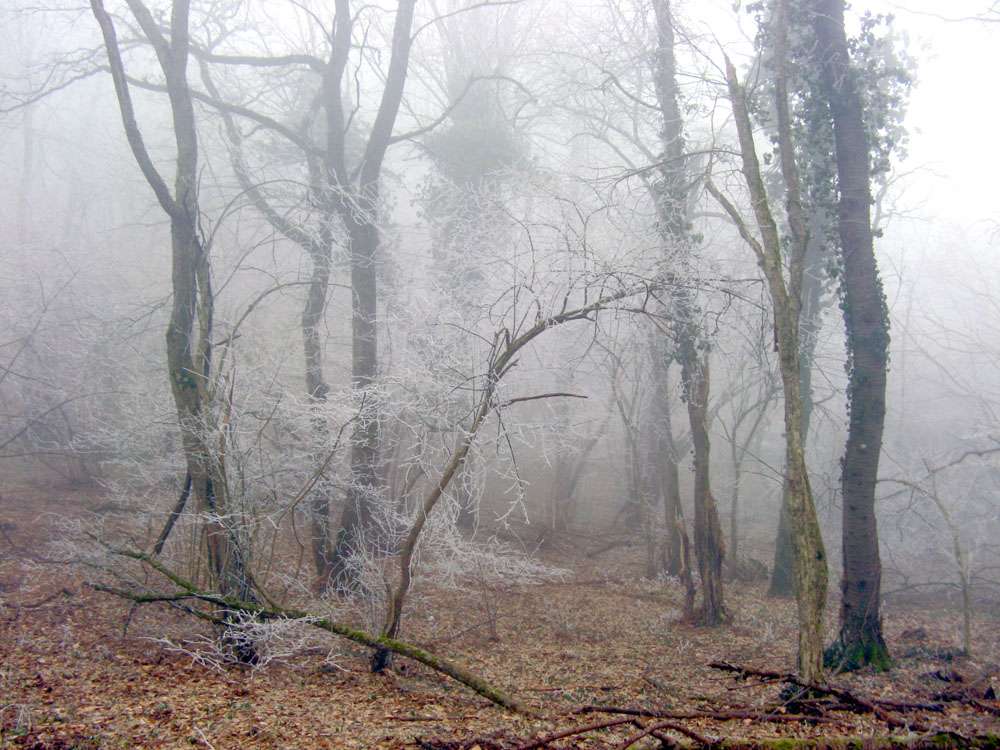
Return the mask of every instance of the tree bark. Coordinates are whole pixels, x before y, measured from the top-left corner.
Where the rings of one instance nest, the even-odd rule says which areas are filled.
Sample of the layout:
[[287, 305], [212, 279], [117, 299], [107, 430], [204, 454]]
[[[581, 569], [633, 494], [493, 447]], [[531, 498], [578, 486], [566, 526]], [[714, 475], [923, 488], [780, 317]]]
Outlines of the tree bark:
[[[311, 405], [317, 410], [312, 419], [316, 446], [322, 451], [329, 444], [329, 432], [325, 416], [320, 408], [326, 403], [329, 387], [324, 378], [322, 353], [323, 349], [320, 339], [319, 332], [326, 309], [326, 303], [331, 271], [331, 247], [328, 240], [307, 246], [313, 266], [301, 319], [305, 363], [306, 387]], [[317, 575], [317, 589], [322, 590], [327, 587], [331, 574], [332, 551], [330, 541], [330, 512], [333, 490], [329, 483], [321, 477], [317, 482], [310, 504], [312, 520], [311, 539], [314, 565]]]
[[352, 385], [361, 398], [358, 422], [351, 443], [351, 480], [346, 493], [346, 501], [333, 549], [330, 572], [332, 580], [339, 584], [351, 586], [357, 582], [351, 567], [351, 556], [358, 554], [366, 556], [388, 554], [390, 550], [380, 548], [384, 540], [378, 524], [377, 510], [384, 488], [380, 476], [379, 413], [377, 339], [377, 279], [376, 270], [378, 243], [376, 220], [378, 190], [372, 185], [365, 196], [354, 196], [359, 206], [345, 205], [342, 210], [342, 218], [347, 226], [352, 288]]
[[[718, 625], [727, 618], [723, 597], [722, 580], [722, 566], [725, 556], [725, 542], [715, 502], [710, 485], [710, 446], [707, 421], [709, 386], [709, 367], [706, 354], [701, 358], [695, 350], [682, 355], [682, 378], [688, 372], [684, 379], [688, 414], [691, 427], [695, 469], [694, 508], [694, 547], [701, 582], [702, 602], [698, 619], [704, 625]], [[682, 349], [693, 346], [693, 339], [682, 343]]]
[[[799, 367], [800, 390], [802, 401], [802, 435], [805, 442], [809, 431], [813, 406], [812, 376], [813, 358], [820, 323], [823, 265], [820, 242], [818, 237], [823, 228], [814, 216], [810, 216], [810, 238], [806, 249], [804, 273], [802, 283], [802, 305], [800, 314]], [[792, 556], [792, 546], [787, 518], [788, 486], [785, 480], [782, 490], [782, 497], [776, 534], [775, 552], [768, 596], [794, 596], [794, 576]]]
[[[725, 545], [717, 510], [710, 484], [710, 442], [708, 430], [709, 372], [706, 343], [697, 319], [697, 308], [690, 289], [677, 288], [672, 296], [676, 355], [681, 367], [682, 381], [692, 435], [695, 478], [694, 505], [695, 509], [694, 528], [695, 552], [701, 578], [702, 602], [700, 621], [708, 625], [718, 624], [726, 618], [722, 584], [722, 563], [725, 556]], [[660, 232], [664, 242], [665, 254], [680, 251], [684, 263], [688, 263], [691, 242], [687, 229], [688, 192], [681, 116], [677, 92], [672, 13], [669, 0], [654, 0], [658, 37], [655, 79], [661, 129], [662, 160], [658, 170], [660, 180], [654, 192]]]
[[361, 401], [357, 426], [352, 439], [350, 484], [330, 563], [331, 579], [340, 585], [354, 586], [359, 582], [349, 560], [353, 554], [368, 556], [387, 553], [377, 519], [377, 507], [384, 493], [379, 470], [380, 459], [377, 324], [377, 269], [379, 250], [380, 173], [401, 103], [408, 68], [415, 0], [401, 0], [395, 12], [392, 49], [378, 110], [357, 170], [348, 171], [341, 87], [350, 49], [353, 21], [348, 0], [337, 0], [333, 51], [324, 80], [325, 106], [328, 118], [326, 175], [331, 197], [347, 231], [352, 293], [352, 384]]
[[[253, 601], [253, 594], [246, 557], [248, 552], [232, 522], [226, 520], [230, 515], [224, 463], [226, 425], [218, 425], [212, 412], [211, 384], [212, 330], [214, 306], [208, 248], [199, 231], [200, 208], [198, 198], [198, 148], [192, 99], [187, 81], [189, 2], [179, 0], [171, 6], [169, 40], [141, 0], [127, 0], [130, 10], [155, 51], [165, 79], [176, 146], [174, 187], [172, 192], [149, 156], [134, 112], [114, 25], [100, 0], [91, 0], [91, 7], [103, 35], [126, 137], [137, 163], [170, 221], [171, 247], [172, 308], [166, 334], [168, 374], [178, 419], [186, 465], [187, 482], [205, 519], [203, 525], [213, 586], [225, 595]], [[239, 659], [251, 662], [256, 657], [251, 648], [236, 643]]]
[[869, 663], [885, 669], [891, 662], [882, 634], [880, 603], [881, 570], [875, 509], [875, 491], [884, 425], [889, 333], [888, 313], [875, 258], [871, 222], [870, 151], [863, 118], [863, 106], [851, 67], [844, 25], [844, 0], [816, 0], [815, 9], [818, 60], [833, 122], [839, 191], [838, 226], [841, 246], [843, 307], [847, 337], [849, 429], [842, 474], [843, 512], [843, 571], [839, 637], [826, 654], [828, 665], [851, 670]]
[[785, 281], [786, 263], [777, 226], [770, 208], [761, 174], [744, 93], [738, 82], [735, 67], [726, 59], [727, 81], [740, 143], [742, 170], [750, 195], [760, 239], [754, 236], [734, 205], [709, 182], [708, 189], [737, 225], [741, 235], [753, 249], [766, 279], [772, 302], [784, 396], [784, 418], [788, 491], [788, 518], [792, 541], [799, 628], [798, 670], [803, 679], [816, 680], [822, 675], [823, 612], [826, 600], [827, 563], [805, 462], [802, 431], [803, 424], [799, 366], [799, 322], [805, 254], [808, 232], [803, 218], [798, 173], [792, 146], [784, 65], [787, 0], [779, 0], [775, 27], [777, 31], [775, 91], [781, 165], [787, 193], [787, 213], [792, 235], [787, 259], [788, 277]]

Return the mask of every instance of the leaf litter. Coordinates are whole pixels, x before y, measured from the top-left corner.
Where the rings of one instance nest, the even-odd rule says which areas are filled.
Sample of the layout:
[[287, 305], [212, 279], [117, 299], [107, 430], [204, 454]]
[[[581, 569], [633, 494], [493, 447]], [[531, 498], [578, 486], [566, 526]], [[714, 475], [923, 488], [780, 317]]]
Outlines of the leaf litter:
[[[818, 743], [908, 736], [919, 747], [920, 732], [965, 738], [1000, 734], [1000, 704], [996, 699], [1000, 643], [996, 623], [983, 616], [975, 621], [975, 659], [959, 656], [960, 612], [896, 603], [885, 616], [885, 632], [897, 664], [886, 674], [866, 671], [830, 678], [836, 685], [867, 700], [915, 704], [941, 703], [940, 710], [891, 710], [881, 716], [817, 702], [811, 719], [795, 719], [800, 708], [781, 705], [782, 680], [749, 676], [744, 679], [708, 666], [719, 661], [762, 672], [788, 673], [794, 663], [796, 627], [794, 601], [765, 597], [763, 584], [730, 583], [725, 591], [732, 623], [710, 630], [679, 622], [683, 593], [677, 582], [642, 580], [640, 551], [620, 547], [594, 558], [560, 552], [543, 561], [573, 573], [556, 580], [489, 589], [493, 609], [485, 610], [475, 592], [424, 586], [404, 626], [406, 640], [432, 649], [520, 696], [537, 715], [529, 717], [509, 713], [428, 669], [398, 659], [385, 674], [370, 674], [366, 653], [333, 639], [255, 670], [217, 667], [163, 644], [209, 635], [201, 624], [162, 605], [133, 608], [130, 603], [92, 590], [63, 565], [37, 563], [34, 551], [44, 549], [57, 520], [100, 506], [100, 496], [85, 490], [21, 484], [0, 505], [0, 748], [422, 748], [480, 750], [538, 747], [562, 748], [657, 747], [723, 740], [749, 747], [779, 739], [810, 738]], [[837, 611], [829, 610], [826, 623], [832, 629]], [[484, 612], [496, 615], [491, 628]]]

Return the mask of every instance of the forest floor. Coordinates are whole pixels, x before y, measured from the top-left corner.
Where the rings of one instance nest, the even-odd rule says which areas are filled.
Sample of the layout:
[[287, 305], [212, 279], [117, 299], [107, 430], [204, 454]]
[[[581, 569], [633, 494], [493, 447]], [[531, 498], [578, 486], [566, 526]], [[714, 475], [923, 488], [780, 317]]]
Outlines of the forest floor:
[[[94, 491], [7, 481], [0, 502], [0, 748], [413, 748], [461, 750], [593, 747], [657, 747], [725, 741], [732, 747], [844, 746], [848, 738], [873, 747], [887, 738], [912, 746], [963, 746], [977, 738], [981, 747], [1000, 741], [1000, 705], [994, 695], [1000, 670], [1000, 626], [986, 617], [974, 621], [974, 659], [955, 654], [962, 634], [960, 612], [896, 602], [885, 611], [885, 631], [897, 665], [884, 674], [864, 671], [829, 679], [876, 710], [845, 707], [845, 698], [814, 704], [812, 718], [797, 718], [800, 707], [782, 705], [780, 680], [740, 679], [708, 665], [718, 660], [762, 671], [789, 672], [794, 662], [796, 623], [794, 602], [764, 597], [764, 583], [729, 584], [726, 592], [732, 623], [711, 630], [678, 622], [682, 593], [677, 583], [643, 580], [638, 552], [620, 548], [592, 558], [557, 550], [545, 561], [572, 571], [557, 581], [464, 593], [427, 591], [417, 596], [402, 638], [427, 647], [502, 686], [529, 705], [535, 716], [511, 714], [431, 670], [399, 660], [388, 673], [370, 674], [365, 652], [326, 635], [311, 649], [259, 669], [213, 668], [159, 641], [205, 631], [199, 623], [160, 604], [141, 608], [88, 587], [83, 573], [56, 562], [37, 562], [52, 555], [49, 545], [58, 523], [99, 510], [102, 500]], [[551, 740], [552, 735], [616, 721], [620, 723]], [[496, 638], [489, 633], [487, 605], [497, 608]], [[618, 713], [619, 708], [646, 711], [649, 716]], [[916, 710], [887, 702], [921, 704]]]

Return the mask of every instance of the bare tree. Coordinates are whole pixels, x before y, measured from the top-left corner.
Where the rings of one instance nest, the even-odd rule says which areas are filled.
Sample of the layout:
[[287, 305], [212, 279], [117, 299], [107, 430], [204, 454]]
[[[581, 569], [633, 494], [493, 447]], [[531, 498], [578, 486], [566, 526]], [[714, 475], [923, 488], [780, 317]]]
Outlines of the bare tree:
[[[725, 555], [725, 543], [710, 482], [710, 441], [708, 421], [710, 382], [707, 336], [699, 327], [697, 308], [691, 289], [680, 286], [672, 296], [672, 333], [676, 342], [676, 357], [681, 367], [683, 389], [694, 451], [694, 547], [701, 581], [702, 603], [698, 617], [703, 624], [716, 625], [726, 618], [722, 582], [722, 565]], [[665, 247], [672, 250], [677, 258], [690, 269], [690, 255], [693, 250], [687, 227], [691, 193], [689, 172], [687, 168], [676, 74], [672, 9], [669, 0], [654, 0], [653, 5], [656, 21], [657, 43], [653, 73], [661, 137], [660, 158], [656, 166], [657, 182], [650, 185], [657, 213], [658, 225]]]
[[[92, 0], [91, 9], [101, 28], [125, 133], [134, 157], [170, 223], [172, 254], [172, 309], [166, 336], [169, 378], [182, 437], [187, 474], [186, 485], [204, 515], [208, 560], [220, 594], [252, 602], [254, 598], [245, 549], [228, 519], [225, 474], [215, 442], [225, 442], [225, 426], [215, 418], [211, 384], [213, 297], [210, 264], [210, 247], [202, 232], [198, 190], [198, 148], [193, 103], [187, 81], [189, 1], [182, 0], [172, 3], [168, 36], [141, 0], [129, 0], [128, 5], [135, 21], [154, 49], [169, 96], [176, 150], [174, 187], [172, 192], [149, 154], [134, 111], [114, 23], [100, 0]], [[235, 643], [240, 660], [254, 660], [253, 648]]]
[[740, 144], [743, 177], [749, 193], [758, 230], [755, 235], [730, 200], [709, 182], [708, 189], [736, 224], [744, 240], [752, 247], [766, 279], [772, 302], [784, 397], [784, 418], [789, 522], [793, 546], [799, 626], [798, 670], [803, 678], [813, 681], [821, 676], [823, 667], [822, 636], [827, 584], [827, 564], [805, 460], [803, 440], [802, 399], [800, 387], [799, 328], [805, 255], [808, 237], [791, 134], [785, 66], [788, 0], [779, 0], [774, 21], [775, 41], [775, 95], [781, 168], [786, 190], [788, 223], [791, 229], [791, 241], [787, 260], [788, 276], [778, 227], [771, 210], [760, 169], [744, 92], [732, 63], [726, 59], [726, 77]]
[[[330, 391], [323, 370], [319, 332], [324, 316], [332, 268], [332, 247], [336, 239], [335, 224], [339, 223], [345, 238], [351, 288], [351, 374], [361, 408], [351, 443], [351, 469], [341, 521], [334, 540], [330, 539], [331, 488], [323, 482], [314, 495], [312, 545], [321, 588], [335, 582], [352, 583], [348, 557], [376, 544], [379, 532], [374, 510], [384, 492], [380, 454], [378, 367], [378, 271], [381, 261], [381, 170], [389, 146], [401, 139], [393, 132], [402, 101], [413, 38], [414, 0], [401, 0], [393, 13], [389, 58], [378, 76], [382, 81], [375, 116], [368, 126], [357, 113], [361, 105], [353, 93], [354, 80], [368, 59], [366, 25], [348, 0], [336, 0], [331, 33], [322, 32], [329, 45], [325, 58], [305, 52], [271, 56], [224, 54], [201, 48], [194, 51], [202, 65], [202, 78], [208, 93], [197, 98], [222, 113], [233, 156], [235, 171], [245, 193], [276, 230], [306, 250], [313, 264], [302, 316], [307, 391], [311, 400], [321, 405]], [[307, 227], [279, 211], [251, 176], [243, 148], [246, 138], [238, 126], [240, 120], [289, 142], [304, 158], [308, 173], [307, 202], [315, 213]], [[229, 101], [213, 79], [212, 67], [288, 71], [299, 69], [318, 80], [305, 84], [311, 92], [297, 127], [288, 127], [281, 121], [287, 114], [272, 115], [251, 104]], [[317, 417], [317, 440], [325, 441], [325, 427]]]
[[[616, 4], [608, 7], [609, 19], [626, 60], [598, 58], [588, 65], [598, 77], [599, 99], [585, 100], [570, 109], [588, 125], [587, 135], [606, 146], [626, 171], [629, 181], [639, 184], [644, 205], [636, 211], [647, 210], [654, 255], [649, 261], [667, 289], [653, 323], [652, 343], [647, 349], [654, 378], [666, 379], [669, 367], [678, 363], [694, 458], [694, 552], [700, 576], [702, 603], [696, 619], [710, 626], [726, 620], [721, 573], [725, 544], [710, 480], [710, 338], [704, 327], [702, 284], [696, 273], [700, 251], [690, 226], [698, 179], [693, 179], [692, 156], [685, 142], [675, 48], [675, 34], [672, 4], [666, 0], [650, 0], [627, 8]], [[642, 483], [663, 496], [666, 507], [669, 568], [677, 573], [687, 569], [680, 561], [684, 545], [678, 524], [683, 522], [674, 461], [680, 457], [670, 449], [669, 387], [654, 380], [649, 428], [658, 451], [659, 476]], [[636, 50], [642, 55], [643, 65], [635, 66]]]
[[[446, 464], [418, 507], [416, 516], [407, 534], [399, 555], [399, 576], [389, 598], [382, 633], [384, 638], [394, 639], [399, 631], [405, 602], [412, 581], [415, 552], [428, 518], [463, 465], [486, 418], [498, 408], [512, 406], [514, 401], [498, 401], [498, 387], [502, 378], [517, 364], [517, 356], [523, 349], [552, 328], [574, 321], [593, 321], [600, 312], [630, 297], [640, 297], [641, 310], [649, 296], [650, 289], [646, 284], [636, 288], [626, 288], [603, 295], [594, 301], [572, 309], [566, 309], [567, 298], [561, 311], [545, 317], [539, 317], [529, 326], [523, 319], [515, 325], [525, 325], [521, 331], [502, 329], [494, 335], [485, 372], [482, 376], [473, 417], [469, 427], [459, 439]], [[388, 651], [377, 651], [373, 657], [373, 669], [380, 670], [387, 664]], [[570, 394], [545, 394], [518, 400], [530, 400]]]

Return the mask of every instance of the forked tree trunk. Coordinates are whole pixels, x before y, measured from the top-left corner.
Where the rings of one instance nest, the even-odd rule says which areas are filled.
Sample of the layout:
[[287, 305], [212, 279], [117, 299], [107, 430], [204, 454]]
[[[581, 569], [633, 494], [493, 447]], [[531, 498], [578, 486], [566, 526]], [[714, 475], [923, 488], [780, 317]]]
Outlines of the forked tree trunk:
[[826, 653], [828, 665], [851, 670], [867, 664], [886, 669], [891, 663], [882, 632], [880, 601], [881, 570], [875, 508], [875, 490], [883, 435], [889, 335], [888, 313], [875, 258], [871, 225], [870, 154], [863, 117], [863, 107], [850, 62], [844, 25], [844, 0], [817, 0], [815, 6], [817, 53], [834, 128], [839, 193], [838, 222], [843, 265], [842, 284], [848, 356], [849, 430], [842, 475], [843, 513], [843, 574], [839, 637]]
[[[224, 463], [226, 425], [215, 424], [210, 386], [214, 300], [211, 284], [208, 249], [199, 232], [200, 207], [198, 201], [198, 148], [192, 100], [187, 81], [189, 2], [178, 0], [171, 7], [169, 40], [141, 0], [127, 1], [132, 14], [156, 52], [169, 98], [176, 147], [174, 187], [172, 193], [147, 151], [134, 111], [114, 26], [100, 0], [91, 0], [92, 10], [102, 32], [127, 140], [141, 171], [171, 222], [172, 310], [166, 334], [168, 374], [177, 414], [191, 494], [204, 518], [203, 526], [213, 587], [225, 596], [253, 601], [247, 559], [248, 551], [240, 538], [236, 522], [231, 522]], [[252, 662], [257, 657], [250, 645], [238, 642], [235, 647], [239, 659]]]
[[[704, 337], [697, 320], [697, 308], [690, 289], [677, 289], [673, 295], [673, 317], [677, 321], [673, 328], [691, 429], [695, 463], [694, 524], [695, 553], [701, 577], [702, 603], [700, 618], [704, 624], [715, 625], [725, 619], [721, 571], [725, 552], [724, 538], [710, 484], [710, 443], [708, 429], [709, 373]], [[653, 6], [657, 21], [658, 43], [654, 74], [661, 127], [662, 161], [657, 169], [660, 179], [654, 190], [659, 229], [664, 242], [664, 263], [671, 253], [680, 253], [682, 264], [690, 261], [691, 241], [687, 231], [689, 194], [688, 176], [684, 163], [683, 123], [678, 99], [672, 13], [669, 0], [654, 0]]]
[[786, 263], [777, 226], [770, 208], [761, 174], [744, 93], [738, 82], [735, 67], [726, 59], [727, 81], [740, 143], [742, 170], [750, 195], [759, 235], [755, 236], [733, 204], [709, 182], [708, 189], [736, 224], [742, 237], [751, 245], [766, 279], [772, 303], [784, 397], [784, 418], [788, 491], [788, 520], [791, 533], [799, 625], [798, 671], [805, 680], [817, 680], [822, 674], [823, 612], [826, 600], [827, 563], [805, 462], [802, 427], [802, 402], [799, 367], [799, 323], [802, 283], [808, 234], [803, 218], [798, 173], [792, 146], [784, 65], [787, 0], [779, 0], [776, 20], [775, 91], [781, 165], [787, 193], [787, 212], [792, 235]]
[[391, 554], [377, 517], [384, 490], [380, 477], [380, 395], [378, 391], [377, 298], [377, 267], [379, 260], [380, 175], [385, 155], [391, 142], [394, 125], [401, 104], [408, 67], [415, 0], [401, 0], [395, 11], [391, 53], [378, 109], [359, 166], [353, 171], [348, 166], [342, 87], [347, 60], [352, 48], [353, 15], [348, 0], [337, 0], [333, 49], [324, 81], [324, 98], [328, 121], [325, 173], [336, 209], [347, 231], [352, 293], [352, 385], [361, 401], [351, 449], [351, 477], [330, 564], [331, 575], [338, 585], [354, 587], [360, 582], [350, 562], [353, 555], [368, 557]]

